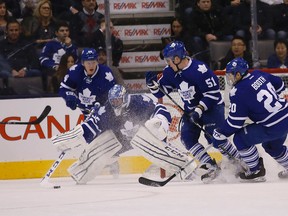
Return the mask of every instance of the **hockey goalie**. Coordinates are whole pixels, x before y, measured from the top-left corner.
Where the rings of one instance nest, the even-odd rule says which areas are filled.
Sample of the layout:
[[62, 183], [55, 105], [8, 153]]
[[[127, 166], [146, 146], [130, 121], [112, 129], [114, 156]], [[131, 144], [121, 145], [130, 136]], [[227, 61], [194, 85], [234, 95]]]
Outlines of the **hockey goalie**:
[[128, 94], [123, 86], [116, 84], [110, 90], [108, 94], [108, 102], [104, 106], [100, 106], [92, 116], [84, 122], [78, 125], [73, 129], [52, 138], [53, 145], [60, 151], [67, 151], [80, 146], [84, 146], [84, 150], [81, 155], [78, 161], [71, 165], [68, 170], [74, 180], [79, 184], [85, 184], [93, 179], [102, 172], [107, 165], [117, 162], [119, 155], [133, 148], [137, 150], [142, 155], [156, 165], [170, 171], [177, 171], [189, 161], [190, 156], [182, 152], [177, 147], [164, 143], [171, 120], [170, 114], [163, 104], [155, 104], [152, 99], [145, 95], [136, 95]]

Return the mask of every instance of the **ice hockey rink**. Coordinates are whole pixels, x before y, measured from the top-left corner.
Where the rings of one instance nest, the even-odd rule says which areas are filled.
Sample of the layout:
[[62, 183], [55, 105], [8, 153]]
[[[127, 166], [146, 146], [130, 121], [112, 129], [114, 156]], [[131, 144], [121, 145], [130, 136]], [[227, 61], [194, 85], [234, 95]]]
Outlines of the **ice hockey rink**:
[[0, 215], [3, 216], [149, 216], [173, 216], [177, 215], [218, 216], [256, 216], [287, 215], [288, 195], [288, 180], [282, 180], [278, 179], [277, 174], [281, 168], [271, 159], [264, 154], [264, 162], [267, 173], [266, 177], [267, 181], [263, 183], [241, 183], [233, 176], [231, 167], [227, 166], [222, 169], [222, 173], [214, 183], [204, 185], [197, 176], [193, 181], [185, 182], [176, 181], [170, 182], [163, 187], [156, 188], [142, 185], [138, 183], [138, 178], [141, 174], [125, 175], [121, 175], [116, 179], [109, 175], [100, 176], [86, 185], [75, 185], [71, 178], [52, 178], [50, 182], [61, 185], [61, 189], [42, 188], [39, 183], [41, 179], [11, 180], [4, 180], [0, 181]]

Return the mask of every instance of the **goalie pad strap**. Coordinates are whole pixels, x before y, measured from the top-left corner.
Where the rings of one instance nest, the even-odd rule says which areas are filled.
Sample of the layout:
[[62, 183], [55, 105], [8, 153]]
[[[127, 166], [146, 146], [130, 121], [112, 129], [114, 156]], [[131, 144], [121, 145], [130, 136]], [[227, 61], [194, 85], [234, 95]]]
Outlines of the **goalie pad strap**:
[[78, 161], [77, 161], [69, 167], [68, 171], [71, 175], [74, 180], [79, 184], [85, 184], [89, 181], [93, 180], [96, 176], [100, 174], [106, 165], [111, 163], [112, 158], [122, 147], [121, 143], [119, 142], [114, 133], [110, 129], [101, 134], [89, 144], [89, 145], [83, 152], [80, 157]]
[[131, 145], [143, 156], [149, 160], [153, 163], [165, 169], [170, 170], [177, 171], [186, 164], [190, 157], [173, 146], [165, 143], [161, 141], [151, 134], [148, 129], [144, 127], [140, 127], [140, 128], [131, 141]]

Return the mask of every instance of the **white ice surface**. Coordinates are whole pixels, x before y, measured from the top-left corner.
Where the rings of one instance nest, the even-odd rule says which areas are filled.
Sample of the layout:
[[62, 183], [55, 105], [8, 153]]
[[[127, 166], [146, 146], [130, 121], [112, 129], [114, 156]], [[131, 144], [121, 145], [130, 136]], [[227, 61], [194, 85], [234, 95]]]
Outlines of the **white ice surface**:
[[61, 189], [49, 189], [40, 187], [39, 183], [41, 179], [21, 180], [4, 180], [0, 181], [0, 215], [3, 216], [187, 216], [255, 216], [288, 215], [288, 180], [282, 180], [278, 179], [277, 174], [280, 168], [274, 161], [267, 157], [264, 157], [264, 161], [267, 172], [267, 181], [263, 183], [241, 183], [231, 175], [229, 175], [230, 169], [224, 170], [222, 174], [217, 181], [212, 184], [205, 185], [199, 179], [189, 182], [170, 182], [166, 186], [159, 188], [155, 188], [142, 185], [137, 182], [140, 175], [120, 175], [118, 179], [115, 179], [110, 175], [98, 177], [87, 185], [75, 185], [71, 178], [52, 179], [51, 182], [62, 185]]

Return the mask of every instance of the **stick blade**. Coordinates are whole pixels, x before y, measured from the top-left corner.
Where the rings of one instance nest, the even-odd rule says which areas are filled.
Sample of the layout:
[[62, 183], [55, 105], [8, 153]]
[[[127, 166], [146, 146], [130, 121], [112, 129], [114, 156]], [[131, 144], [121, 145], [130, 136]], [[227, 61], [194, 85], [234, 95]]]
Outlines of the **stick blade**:
[[162, 181], [158, 181], [149, 179], [144, 177], [140, 177], [138, 180], [139, 183], [147, 186], [156, 187], [162, 187], [164, 186], [169, 182], [175, 177], [176, 177], [176, 174], [174, 174], [167, 179], [168, 180]]

